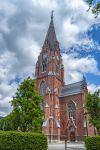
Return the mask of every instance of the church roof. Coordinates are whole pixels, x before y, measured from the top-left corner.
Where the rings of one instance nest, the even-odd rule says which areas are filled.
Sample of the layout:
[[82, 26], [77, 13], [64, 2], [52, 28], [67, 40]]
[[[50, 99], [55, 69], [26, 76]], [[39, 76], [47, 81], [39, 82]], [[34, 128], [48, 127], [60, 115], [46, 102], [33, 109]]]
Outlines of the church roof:
[[51, 21], [49, 27], [45, 40], [45, 44], [46, 42], [49, 46], [50, 50], [56, 50], [57, 44], [58, 46], [58, 41], [57, 41], [55, 29], [53, 21], [53, 10], [51, 16]]
[[82, 92], [84, 85], [84, 80], [74, 83], [66, 85], [63, 86], [60, 93], [59, 97], [61, 97], [73, 95], [77, 94], [82, 93]]

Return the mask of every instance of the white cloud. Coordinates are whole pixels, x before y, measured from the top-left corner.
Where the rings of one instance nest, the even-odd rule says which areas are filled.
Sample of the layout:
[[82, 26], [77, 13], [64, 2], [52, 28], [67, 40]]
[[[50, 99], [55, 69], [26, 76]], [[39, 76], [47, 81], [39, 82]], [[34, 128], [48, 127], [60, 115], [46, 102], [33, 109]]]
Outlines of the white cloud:
[[11, 109], [12, 109], [10, 101], [11, 101], [12, 97], [13, 97], [16, 90], [18, 86], [18, 85], [14, 83], [11, 85], [6, 84], [8, 83], [2, 83], [0, 87], [0, 116], [6, 116], [9, 112], [10, 114]]
[[88, 89], [90, 93], [94, 93], [96, 91], [100, 90], [100, 85], [96, 86], [98, 85], [93, 84], [89, 84], [88, 87]]
[[7, 0], [9, 1], [5, 0], [4, 1], [0, 1], [0, 11], [4, 13], [1, 13], [5, 16], [10, 17], [15, 14], [16, 10], [16, 7], [11, 1]]
[[88, 56], [86, 57], [78, 58], [77, 54], [63, 54], [62, 56], [64, 65], [65, 73], [65, 79], [66, 83], [71, 83], [81, 80], [84, 74], [87, 73], [91, 73], [96, 75], [100, 74], [99, 69], [98, 71], [97, 61], [92, 57], [88, 57]]
[[12, 3], [9, 1], [0, 1], [0, 31], [2, 31], [6, 33], [9, 33], [10, 31], [9, 27], [8, 26], [8, 19], [13, 16], [16, 12], [16, 6]]
[[[90, 44], [92, 49], [100, 49], [99, 45], [92, 40], [92, 38], [87, 36], [86, 33], [88, 31], [92, 29], [92, 25], [96, 24], [95, 25], [95, 26], [100, 24], [100, 16], [96, 19], [95, 20], [94, 16], [91, 11], [87, 11], [89, 6], [83, 1], [81, 0], [65, 0], [66, 13], [64, 15], [64, 19], [60, 22], [58, 31], [60, 31], [59, 40], [60, 38], [61, 45], [67, 48], [74, 45], [74, 46], [77, 45], [83, 47], [84, 45], [84, 50], [86, 50], [90, 48]], [[62, 29], [61, 27], [62, 25]], [[76, 50], [77, 52], [77, 49]]]
[[52, 7], [55, 8], [56, 8], [58, 4], [57, 5], [56, 0], [33, 0], [33, 2], [35, 6], [39, 6], [45, 9], [46, 8], [47, 9], [48, 7], [51, 11]]

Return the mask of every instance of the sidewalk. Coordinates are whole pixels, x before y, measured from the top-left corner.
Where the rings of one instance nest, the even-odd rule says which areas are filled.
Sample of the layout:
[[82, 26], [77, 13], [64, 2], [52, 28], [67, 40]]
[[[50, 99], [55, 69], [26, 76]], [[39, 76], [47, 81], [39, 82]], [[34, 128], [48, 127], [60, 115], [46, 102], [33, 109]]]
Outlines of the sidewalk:
[[65, 149], [65, 144], [64, 143], [62, 144], [63, 143], [59, 144], [55, 143], [56, 144], [49, 144], [48, 149], [48, 150], [86, 150], [84, 143], [67, 143], [67, 148]]

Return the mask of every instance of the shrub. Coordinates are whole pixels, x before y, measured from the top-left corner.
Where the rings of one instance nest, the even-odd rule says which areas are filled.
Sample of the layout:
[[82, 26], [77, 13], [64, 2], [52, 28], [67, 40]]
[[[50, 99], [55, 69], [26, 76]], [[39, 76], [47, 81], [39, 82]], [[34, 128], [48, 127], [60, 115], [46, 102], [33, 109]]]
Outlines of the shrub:
[[44, 135], [40, 134], [36, 134], [27, 132], [28, 133], [24, 132], [20, 132], [8, 131], [0, 131], [0, 150], [47, 150], [47, 137]]
[[87, 137], [85, 140], [85, 145], [87, 150], [100, 150], [100, 136], [95, 136], [93, 137]]

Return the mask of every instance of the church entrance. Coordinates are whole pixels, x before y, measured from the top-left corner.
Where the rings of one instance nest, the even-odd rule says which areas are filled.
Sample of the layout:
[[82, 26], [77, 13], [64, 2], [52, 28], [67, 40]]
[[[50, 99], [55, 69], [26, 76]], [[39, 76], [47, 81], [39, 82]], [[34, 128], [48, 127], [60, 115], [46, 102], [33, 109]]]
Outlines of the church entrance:
[[74, 142], [75, 140], [75, 132], [70, 132], [70, 141]]
[[74, 127], [70, 127], [69, 132], [70, 130], [70, 141], [73, 142], [75, 141], [75, 128]]

